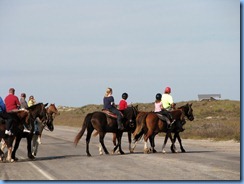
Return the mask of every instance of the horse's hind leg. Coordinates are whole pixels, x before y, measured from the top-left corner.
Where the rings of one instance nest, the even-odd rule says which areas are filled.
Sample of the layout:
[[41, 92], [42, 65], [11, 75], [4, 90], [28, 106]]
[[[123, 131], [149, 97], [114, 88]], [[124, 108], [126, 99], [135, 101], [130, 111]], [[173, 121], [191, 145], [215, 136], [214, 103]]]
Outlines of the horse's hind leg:
[[154, 153], [158, 152], [155, 150], [155, 144], [154, 137], [155, 139], [155, 134], [154, 134], [150, 136], [149, 139], [151, 146], [151, 151]]
[[89, 151], [89, 144], [91, 136], [93, 129], [92, 131], [88, 131], [87, 133], [86, 142], [86, 150], [87, 156], [91, 156], [90, 152]]

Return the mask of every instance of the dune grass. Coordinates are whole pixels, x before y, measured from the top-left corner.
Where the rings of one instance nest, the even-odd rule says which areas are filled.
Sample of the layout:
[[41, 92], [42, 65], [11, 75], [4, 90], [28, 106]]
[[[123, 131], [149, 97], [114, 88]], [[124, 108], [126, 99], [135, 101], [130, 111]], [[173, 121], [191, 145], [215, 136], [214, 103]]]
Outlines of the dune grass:
[[[195, 101], [181, 102], [177, 103], [177, 108], [187, 103], [193, 103], [194, 117], [195, 117], [194, 121], [188, 121], [185, 125], [185, 131], [180, 134], [182, 138], [204, 139], [223, 140], [231, 140], [240, 141], [240, 101], [222, 100], [218, 100], [214, 101]], [[67, 107], [59, 107], [60, 115], [56, 117], [55, 122], [54, 120], [55, 125], [62, 125], [76, 127], [81, 128], [85, 116], [88, 113], [96, 111], [100, 111], [102, 109], [102, 105], [94, 105], [92, 104], [77, 108]], [[139, 105], [139, 111], [154, 111], [154, 103], [138, 103], [134, 105]]]

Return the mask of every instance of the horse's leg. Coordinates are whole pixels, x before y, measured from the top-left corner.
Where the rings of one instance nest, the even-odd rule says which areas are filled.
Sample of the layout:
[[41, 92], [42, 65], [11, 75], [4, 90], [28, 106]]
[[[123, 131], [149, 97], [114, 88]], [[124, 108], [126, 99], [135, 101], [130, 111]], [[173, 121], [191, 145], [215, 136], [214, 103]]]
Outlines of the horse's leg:
[[154, 134], [150, 136], [149, 139], [151, 145], [151, 149], [153, 153], [154, 153], [158, 152], [155, 150], [155, 143], [154, 139], [156, 135], [157, 134]]
[[153, 133], [153, 132], [150, 128], [150, 131], [149, 129], [145, 135], [144, 133], [144, 153], [148, 153], [151, 151], [148, 149], [147, 142], [149, 138]]
[[175, 139], [177, 138], [180, 145], [180, 148], [183, 153], [185, 153], [186, 152], [182, 145], [182, 142], [178, 131], [175, 135], [176, 138]]
[[99, 154], [102, 155], [103, 155], [102, 149], [102, 145], [100, 143], [99, 146]]
[[178, 152], [175, 146], [175, 141], [172, 137], [172, 136], [171, 132], [169, 132], [167, 133], [169, 138], [170, 138], [172, 145], [171, 144], [171, 149], [172, 153], [177, 153]]
[[121, 143], [123, 132], [121, 132], [119, 131], [116, 135], [117, 137], [119, 150], [120, 154], [124, 154], [124, 153], [121, 147]]
[[144, 139], [144, 153], [149, 153], [149, 150], [147, 144], [147, 140]]
[[87, 131], [86, 142], [86, 150], [87, 156], [91, 156], [90, 152], [89, 151], [89, 144], [91, 136], [93, 130], [89, 130]]
[[32, 140], [32, 153], [35, 157], [37, 155], [38, 145], [37, 138], [39, 137], [37, 135], [33, 135]]
[[[113, 133], [113, 137], [112, 140], [115, 147], [114, 148], [112, 152], [113, 155], [116, 151], [118, 147], [118, 144], [116, 144], [116, 138], [117, 140], [116, 133]], [[118, 150], [118, 152], [119, 152], [119, 151]]]
[[27, 155], [29, 159], [35, 159], [35, 158], [32, 154], [32, 150], [31, 152], [32, 148], [31, 149], [32, 136], [34, 135], [30, 134], [26, 137], [27, 141], [27, 153], [28, 151]]
[[167, 143], [168, 138], [168, 134], [166, 133], [163, 146], [162, 147], [162, 153], [166, 153], [165, 148], [165, 147]]
[[104, 141], [105, 133], [101, 132], [99, 134], [99, 138], [100, 144], [101, 144], [103, 149], [105, 153], [105, 154], [109, 154], [109, 153], [104, 143]]
[[20, 142], [22, 138], [22, 134], [20, 132], [20, 134], [16, 136], [16, 138], [13, 151], [12, 152], [12, 160], [13, 158], [16, 162], [18, 159], [16, 156], [16, 152], [19, 146]]
[[131, 149], [133, 151], [131, 151], [133, 154], [137, 143], [139, 142], [137, 141], [136, 141]]
[[10, 162], [14, 162], [14, 158], [13, 160], [11, 156], [12, 156], [12, 146], [14, 141], [14, 137], [10, 136], [12, 137], [8, 137], [8, 138], [4, 140], [7, 147], [7, 154], [6, 161]]
[[176, 133], [174, 134], [173, 143], [171, 140], [172, 144], [171, 146], [171, 150], [173, 153], [177, 153], [178, 152], [175, 145], [176, 141]]
[[130, 153], [133, 153], [134, 151], [131, 147], [131, 141], [132, 143], [131, 137], [132, 133], [130, 132], [128, 132], [128, 136], [129, 148]]
[[6, 160], [9, 162], [14, 162], [14, 159], [11, 158], [12, 152], [12, 147], [8, 147], [8, 152]]

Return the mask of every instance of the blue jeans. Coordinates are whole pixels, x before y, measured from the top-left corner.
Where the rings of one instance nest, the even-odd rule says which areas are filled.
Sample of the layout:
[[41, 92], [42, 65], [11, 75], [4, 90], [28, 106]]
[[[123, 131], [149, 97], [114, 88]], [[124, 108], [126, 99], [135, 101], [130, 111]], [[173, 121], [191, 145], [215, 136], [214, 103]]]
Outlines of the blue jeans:
[[121, 121], [122, 118], [120, 113], [118, 109], [114, 107], [113, 107], [109, 109], [109, 111], [117, 115], [117, 120], [118, 126], [122, 124]]

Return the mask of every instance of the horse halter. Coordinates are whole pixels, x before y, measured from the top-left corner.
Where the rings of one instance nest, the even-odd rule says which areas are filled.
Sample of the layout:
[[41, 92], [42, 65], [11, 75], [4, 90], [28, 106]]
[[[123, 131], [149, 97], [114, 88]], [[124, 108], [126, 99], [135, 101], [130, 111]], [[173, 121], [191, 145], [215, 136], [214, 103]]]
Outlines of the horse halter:
[[192, 113], [191, 105], [188, 104], [187, 106], [188, 110], [186, 115], [184, 111], [184, 115], [191, 121], [195, 120], [194, 119], [194, 117]]

